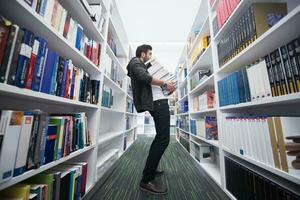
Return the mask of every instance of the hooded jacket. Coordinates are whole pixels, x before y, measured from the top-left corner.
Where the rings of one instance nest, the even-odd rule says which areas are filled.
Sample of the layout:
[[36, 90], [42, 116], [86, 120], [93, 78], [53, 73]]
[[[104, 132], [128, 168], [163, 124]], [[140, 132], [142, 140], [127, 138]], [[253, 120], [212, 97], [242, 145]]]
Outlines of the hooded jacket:
[[149, 111], [153, 111], [153, 97], [151, 85], [152, 80], [152, 76], [148, 73], [147, 67], [139, 58], [135, 57], [133, 58], [132, 58], [127, 66], [128, 75], [131, 79], [131, 83], [133, 95], [133, 99], [136, 110], [140, 113], [140, 112]]

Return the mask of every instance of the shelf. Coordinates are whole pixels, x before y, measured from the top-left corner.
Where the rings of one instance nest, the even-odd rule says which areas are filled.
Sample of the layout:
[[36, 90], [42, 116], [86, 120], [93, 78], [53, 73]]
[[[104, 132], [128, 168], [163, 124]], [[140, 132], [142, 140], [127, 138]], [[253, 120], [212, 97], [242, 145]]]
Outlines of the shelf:
[[133, 97], [131, 96], [127, 93], [127, 97], [132, 100], [133, 100]]
[[182, 97], [182, 98], [177, 101], [180, 102], [184, 100], [188, 97], [188, 94], [186, 94], [186, 95]]
[[212, 74], [199, 84], [191, 91], [190, 92], [189, 94], [192, 95], [196, 94], [196, 93], [204, 90], [209, 88], [210, 87], [214, 86], [214, 74]]
[[255, 108], [264, 109], [271, 107], [278, 106], [285, 106], [289, 105], [298, 104], [300, 103], [300, 93], [295, 93], [293, 94], [286, 95], [275, 97], [271, 97], [264, 100], [251, 102], [241, 103], [240, 104], [224, 106], [220, 107], [220, 110], [224, 111], [237, 110], [251, 109]]
[[133, 127], [124, 131], [124, 133], [127, 133], [132, 131], [138, 127], [137, 125]]
[[155, 124], [144, 124], [144, 126], [155, 126]]
[[190, 132], [185, 130], [178, 127], [175, 128], [181, 131], [189, 134], [190, 136]]
[[56, 96], [30, 90], [16, 87], [17, 86], [7, 85], [9, 84], [0, 83], [0, 97], [4, 97], [14, 98], [14, 100], [19, 100], [21, 105], [24, 100], [33, 102], [41, 103], [57, 105], [75, 107], [81, 108], [96, 109], [98, 108], [98, 105], [91, 104], [64, 98]]
[[106, 51], [109, 56], [113, 61], [114, 59], [114, 63], [117, 64], [118, 67], [120, 68], [124, 75], [126, 75], [126, 72], [125, 67], [124, 69], [122, 65], [119, 60], [119, 59], [113, 52], [110, 46], [107, 44], [107, 48], [105, 49], [108, 51]]
[[191, 112], [190, 115], [200, 115], [211, 114], [215, 114], [217, 110], [215, 109], [217, 108], [212, 108], [205, 110], [201, 111]]
[[102, 106], [101, 107], [102, 111], [106, 112], [110, 112], [115, 113], [125, 114], [126, 113], [115, 109], [109, 108]]
[[114, 132], [110, 132], [103, 134], [100, 133], [99, 137], [98, 144], [99, 145], [103, 144], [119, 136], [123, 135], [123, 132], [121, 131], [118, 131]]
[[204, 51], [196, 62], [191, 69], [188, 74], [188, 76], [190, 76], [198, 69], [202, 67], [203, 69], [207, 69], [212, 67], [213, 63], [212, 62], [213, 58], [212, 57], [212, 46], [210, 43], [207, 48]]
[[97, 168], [101, 167], [105, 162], [106, 162], [120, 150], [118, 149], [111, 149], [109, 150], [102, 155], [99, 159], [97, 163]]
[[117, 48], [117, 55], [121, 56], [119, 57], [125, 57], [123, 58], [127, 57], [127, 52], [123, 44], [122, 43], [121, 39], [120, 41], [120, 36], [118, 35], [119, 31], [118, 33], [117, 29], [112, 20], [110, 16], [109, 21], [109, 27], [112, 27], [110, 28], [109, 29], [113, 37], [113, 39], [116, 44]]
[[137, 116], [138, 114], [137, 113], [125, 112], [126, 116], [127, 115]]
[[208, 140], [202, 137], [192, 134], [189, 134], [192, 136], [202, 141], [204, 141], [204, 142], [212, 145], [219, 148], [220, 144], [219, 146], [219, 140]]
[[189, 115], [189, 112], [184, 112], [186, 113], [175, 114], [175, 116], [180, 116]]
[[187, 75], [179, 85], [178, 89], [179, 88], [181, 88], [187, 84], [188, 74]]
[[[300, 15], [300, 5], [299, 5], [289, 13], [277, 23], [258, 38], [246, 48], [236, 56], [219, 69], [217, 73], [223, 73], [221, 74], [232, 72], [238, 69], [243, 66], [245, 66], [262, 57], [279, 47], [285, 44], [294, 38], [298, 37], [299, 35], [300, 19], [299, 21]], [[286, 33], [288, 29], [288, 34]], [[280, 40], [277, 39], [280, 38]]]
[[283, 178], [299, 185], [300, 183], [300, 179], [299, 175], [298, 177], [292, 175], [288, 173], [271, 166], [266, 164], [259, 161], [257, 161], [253, 159], [233, 152], [227, 148], [223, 146], [223, 150], [226, 152], [252, 164], [261, 168], [262, 169], [266, 170]]
[[199, 164], [210, 177], [213, 180], [220, 186], [221, 186], [221, 176], [220, 169], [216, 164], [208, 163], [199, 163], [198, 161]]
[[7, 1], [4, 5], [3, 3], [0, 8], [0, 12], [9, 19], [21, 27], [25, 27], [34, 32], [38, 36], [43, 37], [48, 43], [49, 48], [58, 53], [62, 57], [71, 59], [75, 65], [83, 69], [90, 74], [95, 76], [100, 75], [101, 71], [96, 65], [85, 56], [77, 49], [70, 44], [68, 40], [58, 33], [54, 28], [49, 25], [46, 25], [44, 18], [37, 13], [28, 5], [22, 0], [15, 0], [11, 1]]
[[200, 30], [195, 39], [193, 42], [192, 46], [187, 55], [187, 58], [189, 58], [196, 45], [197, 40], [198, 40], [202, 37], [203, 33], [203, 32], [205, 29], [206, 26], [208, 29], [208, 33], [209, 31], [209, 20], [208, 16], [207, 16], [204, 21], [200, 29]]
[[94, 149], [95, 145], [92, 145], [76, 151], [67, 156], [60, 159], [52, 162], [45, 165], [43, 165], [37, 169], [35, 169], [28, 171], [5, 182], [1, 184], [0, 185], [0, 191], [15, 184], [27, 179], [44, 171], [54, 167], [73, 158], [82, 154], [92, 149]]
[[104, 85], [105, 85], [110, 88], [119, 93], [126, 94], [126, 91], [121, 88], [118, 84], [108, 77], [108, 75], [104, 74]]
[[86, 35], [90, 38], [100, 43], [104, 41], [104, 38], [101, 32], [99, 32], [99, 31], [91, 19], [91, 18], [85, 9], [80, 0], [72, 1], [66, 0], [62, 0], [62, 2], [61, 2], [68, 12], [72, 13], [72, 16], [76, 17], [77, 21], [79, 21], [79, 22], [83, 28], [85, 35]]

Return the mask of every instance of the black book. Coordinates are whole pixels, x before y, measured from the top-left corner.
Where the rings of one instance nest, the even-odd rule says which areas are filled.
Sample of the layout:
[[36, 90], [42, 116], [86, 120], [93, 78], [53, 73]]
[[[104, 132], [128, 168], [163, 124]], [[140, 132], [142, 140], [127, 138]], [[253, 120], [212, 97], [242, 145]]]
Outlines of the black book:
[[36, 10], [35, 10], [38, 14], [40, 12], [42, 0], [37, 0]]
[[39, 110], [37, 110], [33, 112], [37, 115], [39, 115], [38, 131], [37, 133], [35, 142], [34, 147], [35, 145], [34, 152], [34, 168], [39, 168], [42, 163], [39, 162], [43, 159], [40, 159], [41, 153], [42, 138], [43, 134], [46, 130], [47, 127], [46, 126], [47, 115], [46, 113]]
[[270, 85], [272, 93], [273, 98], [274, 96], [278, 96], [278, 93], [275, 81], [275, 74], [273, 70], [272, 63], [271, 65], [271, 60], [269, 55], [267, 55], [263, 58], [265, 58], [267, 69], [269, 79], [270, 83]]
[[272, 52], [270, 55], [272, 70], [273, 68], [274, 78], [275, 85], [277, 92], [277, 96], [279, 96], [283, 95], [283, 89], [281, 83], [280, 77], [278, 71], [276, 63], [276, 59], [275, 52]]
[[71, 179], [71, 172], [69, 171], [63, 171], [61, 174], [60, 190], [59, 199], [69, 199], [69, 195]]
[[59, 57], [58, 65], [57, 69], [56, 86], [57, 84], [56, 92], [56, 96], [60, 96], [61, 94], [61, 90], [63, 79], [64, 73], [64, 69], [65, 59], [61, 57]]
[[280, 55], [280, 54], [278, 49], [274, 51], [275, 57], [276, 66], [277, 72], [279, 76], [281, 82], [282, 88], [282, 94], [285, 95], [289, 93], [287, 86], [287, 80], [285, 74], [285, 70], [284, 72], [283, 66]]
[[24, 30], [20, 28], [19, 29], [17, 33], [16, 32], [16, 36], [15, 45], [14, 43], [11, 57], [12, 56], [10, 64], [7, 67], [7, 79], [6, 81], [8, 84], [15, 85], [16, 77], [17, 64], [19, 53], [21, 48], [22, 42], [24, 35]]
[[40, 114], [36, 113], [34, 113], [33, 127], [32, 128], [31, 135], [30, 139], [28, 152], [27, 157], [27, 169], [30, 170], [34, 168], [35, 166], [34, 158], [35, 152], [35, 146], [39, 129], [40, 118], [41, 118]]
[[288, 57], [290, 62], [294, 77], [296, 84], [296, 91], [300, 92], [300, 70], [299, 72], [300, 65], [299, 63], [300, 61], [297, 61], [297, 54], [296, 49], [294, 43], [294, 41], [287, 43]]
[[280, 46], [280, 50], [283, 66], [285, 71], [288, 84], [288, 90], [291, 92], [289, 93], [294, 93], [298, 91], [297, 88], [295, 78], [292, 67], [290, 61], [288, 57], [287, 47], [285, 45], [281, 47]]

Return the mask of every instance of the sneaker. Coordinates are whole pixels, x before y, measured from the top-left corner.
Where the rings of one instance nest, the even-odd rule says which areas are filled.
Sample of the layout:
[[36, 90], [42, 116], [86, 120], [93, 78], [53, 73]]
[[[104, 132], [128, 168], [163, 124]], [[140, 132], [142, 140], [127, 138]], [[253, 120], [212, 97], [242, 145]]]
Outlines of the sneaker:
[[150, 181], [146, 183], [145, 183], [141, 181], [140, 184], [140, 190], [153, 194], [158, 195], [163, 195], [167, 194], [167, 188], [163, 188], [156, 183], [152, 181]]

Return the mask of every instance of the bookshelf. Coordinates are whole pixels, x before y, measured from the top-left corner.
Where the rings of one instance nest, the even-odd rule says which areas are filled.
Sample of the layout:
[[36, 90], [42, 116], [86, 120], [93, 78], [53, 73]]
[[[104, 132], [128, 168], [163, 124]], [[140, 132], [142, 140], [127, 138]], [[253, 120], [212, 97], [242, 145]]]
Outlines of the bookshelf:
[[[290, 41], [294, 38], [299, 37], [299, 28], [300, 6], [299, 2], [287, 0], [253, 0], [249, 1], [245, 0], [240, 1], [216, 34], [214, 31], [214, 26], [213, 22], [217, 15], [217, 10], [219, 5], [222, 0], [208, 1], [210, 0], [202, 0], [187, 40], [187, 44], [183, 48], [176, 70], [179, 86], [177, 90], [178, 96], [176, 106], [180, 108], [182, 101], [188, 101], [188, 112], [176, 114], [177, 124], [184, 118], [188, 118], [188, 126], [184, 129], [177, 125], [176, 130], [177, 130], [176, 139], [180, 144], [194, 159], [199, 165], [224, 191], [232, 200], [237, 198], [228, 190], [226, 182], [226, 173], [225, 158], [230, 158], [241, 165], [257, 172], [263, 177], [276, 181], [282, 187], [299, 195], [299, 190], [294, 189], [300, 184], [300, 177], [274, 167], [261, 161], [256, 160], [252, 157], [240, 154], [228, 148], [225, 144], [224, 138], [226, 124], [225, 119], [229, 116], [299, 116], [299, 92], [242, 103], [222, 106], [219, 105], [219, 89], [218, 82], [228, 75], [253, 62]], [[241, 50], [222, 66], [219, 64], [218, 51], [218, 43], [225, 37], [236, 22], [249, 7], [253, 3], [262, 3], [275, 2], [287, 2], [287, 14], [273, 26], [267, 30], [246, 47]], [[196, 120], [206, 116], [212, 116], [217, 118], [218, 132], [218, 140], [211, 140], [192, 133], [190, 121], [192, 118]], [[194, 98], [205, 93], [207, 90], [215, 90], [215, 103], [214, 107], [205, 109], [195, 110], [194, 103]], [[214, 149], [215, 155], [215, 163], [207, 163], [199, 162], [195, 157], [195, 146], [209, 145]], [[199, 41], [206, 34], [210, 36], [210, 42], [194, 62], [189, 64], [189, 60]], [[209, 69], [211, 74], [199, 82], [192, 88], [191, 81], [194, 75], [200, 69]], [[186, 87], [188, 91], [183, 91]]]
[[[92, 104], [35, 91], [21, 88], [4, 83], [0, 83], [0, 110], [6, 110], [4, 109], [27, 111], [27, 110], [40, 109], [48, 113], [54, 113], [58, 114], [82, 112], [86, 113], [91, 140], [91, 145], [83, 148], [71, 153], [71, 154], [10, 179], [4, 182], [0, 183], [0, 191], [23, 181], [33, 176], [64, 163], [68, 161], [81, 162], [87, 162], [88, 164], [86, 187], [86, 193], [92, 188], [108, 169], [112, 167], [114, 163], [134, 142], [136, 138], [137, 127], [137, 115], [135, 111], [128, 111], [126, 105], [126, 100], [133, 101], [130, 89], [130, 79], [126, 77], [126, 65], [133, 54], [129, 47], [127, 36], [120, 16], [116, 5], [115, 0], [87, 0], [88, 3], [96, 3], [102, 5], [102, 13], [105, 19], [101, 32], [94, 23], [82, 4], [81, 0], [70, 1], [66, 0], [60, 0], [59, 2], [72, 16], [82, 27], [85, 35], [91, 39], [101, 44], [99, 67], [90, 60], [80, 51], [76, 48], [41, 16], [26, 3], [22, 0], [13, 0], [5, 3], [1, 3], [0, 10], [0, 14], [19, 26], [31, 30], [34, 34], [43, 38], [48, 42], [48, 47], [63, 57], [71, 59], [74, 64], [89, 73], [91, 78], [100, 81], [99, 95], [98, 104]], [[105, 87], [109, 87], [114, 97], [114, 104], [109, 108], [102, 105], [103, 91]], [[114, 80], [107, 71], [107, 67], [110, 63], [111, 59], [116, 67], [116, 76], [118, 80]], [[109, 30], [112, 34], [112, 38], [116, 41], [116, 55], [107, 42], [108, 34]], [[126, 118], [129, 118], [128, 123], [126, 127]], [[118, 85], [117, 81], [123, 83]]]

